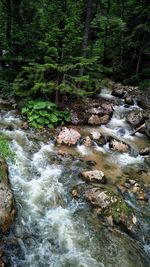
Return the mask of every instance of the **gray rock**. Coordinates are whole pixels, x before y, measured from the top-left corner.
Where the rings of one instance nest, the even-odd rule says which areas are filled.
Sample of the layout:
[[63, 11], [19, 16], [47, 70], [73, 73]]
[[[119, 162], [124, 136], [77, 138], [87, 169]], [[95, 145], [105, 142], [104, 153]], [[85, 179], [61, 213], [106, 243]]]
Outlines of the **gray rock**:
[[118, 141], [114, 139], [113, 138], [110, 142], [110, 148], [115, 151], [122, 152], [122, 153], [125, 152], [129, 152], [129, 146], [126, 144], [122, 142]]
[[99, 170], [95, 170], [91, 171], [85, 171], [81, 172], [81, 176], [85, 181], [90, 182], [106, 183], [106, 178], [103, 172]]
[[59, 144], [72, 145], [76, 145], [79, 140], [81, 136], [79, 132], [75, 129], [71, 128], [63, 127], [57, 138], [57, 143]]
[[143, 124], [144, 121], [143, 116], [143, 111], [139, 110], [134, 110], [130, 112], [129, 113], [127, 119], [127, 120], [132, 126], [132, 127], [136, 128]]

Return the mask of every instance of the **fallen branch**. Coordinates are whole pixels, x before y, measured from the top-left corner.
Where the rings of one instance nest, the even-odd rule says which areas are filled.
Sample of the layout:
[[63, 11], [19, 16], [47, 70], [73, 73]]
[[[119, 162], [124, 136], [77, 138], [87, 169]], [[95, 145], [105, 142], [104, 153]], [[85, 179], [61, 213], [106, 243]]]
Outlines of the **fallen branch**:
[[134, 134], [140, 130], [145, 127], [145, 123], [143, 124], [134, 130], [131, 134], [132, 135], [136, 135]]

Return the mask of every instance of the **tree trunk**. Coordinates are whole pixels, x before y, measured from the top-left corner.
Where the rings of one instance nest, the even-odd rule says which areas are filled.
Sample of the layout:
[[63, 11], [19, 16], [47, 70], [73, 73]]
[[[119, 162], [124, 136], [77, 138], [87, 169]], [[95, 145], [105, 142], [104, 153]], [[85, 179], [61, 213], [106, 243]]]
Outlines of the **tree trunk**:
[[12, 0], [13, 2], [13, 11], [14, 17], [13, 15], [15, 22], [16, 20], [16, 22], [20, 27], [19, 23], [20, 24], [22, 20], [21, 18], [20, 11], [20, 7], [22, 0]]
[[[90, 27], [92, 12], [92, 0], [87, 0], [86, 15], [85, 25], [83, 37], [82, 50], [82, 55], [85, 59], [87, 56], [87, 51], [86, 51], [88, 46], [90, 31]], [[79, 72], [79, 75], [82, 76], [84, 72], [84, 68], [82, 67]]]
[[108, 50], [108, 19], [110, 11], [110, 8], [111, 0], [108, 0], [107, 3], [107, 8], [106, 12], [107, 20], [105, 28], [105, 32], [104, 47], [104, 63], [107, 63], [108, 59], [107, 48]]
[[[123, 63], [124, 49], [124, 33], [122, 29], [121, 40], [121, 54], [120, 65], [122, 68]], [[122, 21], [124, 21], [124, 14], [125, 4], [125, 0], [122, 0], [121, 15]]]
[[11, 47], [12, 49], [11, 45], [11, 41], [12, 37], [11, 39], [12, 35], [11, 37], [12, 31], [12, 1], [10, 0], [6, 0], [6, 10], [7, 14], [6, 29], [6, 38], [9, 50], [10, 55], [11, 53]]
[[141, 47], [139, 53], [137, 64], [136, 69], [136, 75], [138, 75], [140, 67], [141, 60], [143, 52], [144, 47], [144, 43], [146, 35], [146, 31], [143, 36], [142, 42], [141, 43]]

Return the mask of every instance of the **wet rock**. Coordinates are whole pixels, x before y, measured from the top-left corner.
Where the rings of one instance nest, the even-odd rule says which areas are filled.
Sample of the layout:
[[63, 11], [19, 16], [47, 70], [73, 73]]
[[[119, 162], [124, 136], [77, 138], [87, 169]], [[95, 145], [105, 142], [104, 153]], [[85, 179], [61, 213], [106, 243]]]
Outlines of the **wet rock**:
[[100, 124], [107, 124], [109, 122], [110, 118], [110, 116], [109, 115], [105, 115], [101, 117], [100, 118]]
[[87, 160], [86, 163], [88, 166], [95, 166], [96, 164], [96, 162], [92, 160]]
[[83, 140], [83, 145], [85, 145], [87, 147], [91, 147], [93, 145], [92, 138], [91, 140], [90, 136], [86, 136]]
[[106, 178], [103, 172], [99, 170], [95, 170], [91, 171], [85, 171], [81, 172], [81, 176], [85, 181], [90, 182], [106, 183]]
[[30, 127], [29, 126], [28, 122], [24, 122], [22, 126], [22, 129], [26, 130]]
[[145, 147], [147, 148], [140, 149], [139, 154], [143, 156], [148, 155], [150, 155], [150, 147]]
[[88, 124], [95, 125], [100, 125], [100, 120], [99, 116], [95, 115], [93, 115], [89, 118], [88, 123]]
[[78, 196], [78, 191], [75, 189], [73, 189], [71, 193], [73, 198], [77, 198]]
[[144, 162], [149, 166], [150, 166], [150, 156], [148, 156], [144, 158]]
[[131, 124], [133, 128], [136, 128], [143, 124], [144, 121], [143, 116], [143, 112], [140, 110], [131, 110], [133, 111], [129, 112], [127, 119], [127, 121]]
[[86, 111], [90, 114], [95, 115], [103, 115], [103, 109], [100, 107], [96, 108], [95, 107], [91, 108], [88, 110]]
[[118, 97], [122, 97], [124, 95], [125, 91], [123, 86], [121, 85], [123, 84], [114, 84], [112, 92], [112, 95]]
[[150, 109], [150, 89], [148, 88], [144, 91], [146, 92], [142, 92], [137, 95], [137, 101], [138, 105], [144, 109]]
[[108, 218], [111, 218], [111, 223], [115, 223], [123, 225], [127, 230], [132, 232], [133, 233], [135, 232], [137, 220], [136, 217], [131, 209], [123, 199], [122, 197], [115, 194], [106, 190], [104, 190], [97, 188], [94, 188], [90, 189], [85, 192], [85, 196], [86, 200], [90, 202], [92, 206], [97, 208], [98, 212], [106, 218], [106, 219], [108, 223]]
[[5, 267], [5, 266], [4, 262], [0, 259], [0, 267]]
[[77, 113], [78, 112], [76, 112], [72, 110], [70, 111], [71, 119], [71, 123], [75, 125], [77, 125], [81, 123], [82, 123], [82, 122], [79, 117]]
[[135, 197], [137, 200], [146, 202], [148, 201], [148, 197], [145, 187], [140, 183], [135, 180], [131, 179], [127, 180], [124, 184], [125, 191], [123, 192], [121, 189], [122, 193], [128, 192], [130, 195], [131, 191], [132, 193]]
[[128, 94], [125, 98], [125, 103], [129, 105], [133, 105], [134, 104], [133, 97], [129, 95]]
[[72, 145], [76, 145], [79, 140], [81, 136], [79, 132], [76, 130], [72, 128], [63, 127], [57, 138], [57, 143], [59, 144]]
[[1, 158], [0, 159], [0, 230], [4, 232], [8, 230], [9, 229], [11, 224], [13, 223], [15, 215], [15, 210], [13, 194], [10, 188], [10, 186], [8, 182], [8, 173], [6, 161]]
[[105, 209], [109, 207], [107, 206], [109, 206], [117, 201], [118, 200], [108, 195], [109, 194], [105, 191], [100, 191], [102, 190], [95, 188], [93, 188], [88, 190], [85, 193], [85, 198], [95, 207], [99, 207], [100, 210], [104, 210]]
[[94, 142], [98, 145], [100, 146], [106, 144], [107, 140], [106, 139], [100, 132], [96, 131], [95, 131], [91, 133], [91, 137]]
[[106, 115], [109, 115], [113, 113], [113, 104], [111, 103], [107, 104], [109, 103], [102, 103], [101, 107], [103, 108], [104, 112], [102, 112]]
[[64, 151], [60, 149], [58, 152], [58, 157], [66, 158], [70, 158], [72, 159], [75, 157], [73, 155]]
[[136, 181], [132, 179], [129, 179], [130, 186], [131, 184], [132, 186], [136, 184]]
[[110, 148], [115, 151], [122, 152], [129, 152], [129, 146], [126, 144], [122, 142], [118, 141], [114, 139], [113, 138], [110, 142]]

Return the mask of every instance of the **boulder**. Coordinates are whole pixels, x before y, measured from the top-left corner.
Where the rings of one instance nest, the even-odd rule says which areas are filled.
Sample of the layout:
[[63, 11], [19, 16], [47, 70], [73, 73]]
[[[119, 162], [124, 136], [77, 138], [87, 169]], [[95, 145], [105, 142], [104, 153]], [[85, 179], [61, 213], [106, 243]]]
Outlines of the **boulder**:
[[100, 124], [107, 124], [109, 122], [110, 118], [110, 116], [109, 115], [105, 115], [101, 117], [100, 118]]
[[143, 112], [140, 110], [133, 110], [130, 112], [129, 113], [127, 117], [127, 121], [131, 124], [133, 128], [136, 128], [143, 124], [144, 121], [143, 116]]
[[0, 159], [0, 230], [4, 232], [8, 230], [9, 229], [11, 224], [13, 223], [15, 215], [15, 210], [13, 193], [12, 192], [10, 186], [8, 182], [8, 171], [6, 162], [1, 157]]
[[57, 138], [57, 143], [59, 144], [72, 145], [76, 145], [79, 140], [81, 136], [79, 132], [76, 130], [72, 128], [63, 127]]
[[125, 103], [129, 105], [133, 105], [134, 104], [133, 97], [127, 94], [125, 98]]
[[93, 107], [89, 109], [86, 111], [90, 114], [95, 115], [103, 115], [103, 109], [100, 107], [97, 108]]
[[102, 190], [95, 188], [94, 188], [87, 190], [85, 193], [85, 197], [94, 207], [98, 207], [100, 210], [104, 210], [105, 209], [109, 207], [107, 206], [109, 206], [117, 201], [117, 199], [113, 198], [108, 195], [106, 191], [100, 191]]
[[148, 155], [150, 155], [150, 147], [145, 147], [147, 148], [140, 149], [139, 154], [143, 156]]
[[91, 133], [91, 138], [92, 136], [93, 141], [97, 143], [97, 145], [101, 146], [102, 145], [106, 144], [107, 140], [106, 139], [100, 132], [96, 131], [95, 131]]
[[100, 119], [98, 115], [92, 115], [88, 120], [88, 124], [95, 125], [100, 125]]
[[91, 171], [85, 171], [81, 172], [81, 177], [87, 182], [95, 182], [102, 183], [102, 184], [106, 183], [106, 178], [103, 172], [99, 170], [95, 170]]
[[5, 267], [5, 266], [4, 262], [0, 259], [0, 267]]
[[108, 218], [110, 219], [111, 217], [111, 224], [114, 223], [123, 225], [127, 230], [133, 233], [135, 233], [137, 220], [132, 210], [127, 204], [121, 196], [119, 196], [113, 192], [113, 193], [103, 189], [97, 188], [91, 188], [93, 189], [89, 189], [85, 192], [85, 196], [86, 200], [90, 202], [93, 207], [97, 209], [98, 214], [102, 214], [108, 223]]
[[85, 145], [87, 147], [91, 147], [93, 145], [92, 140], [90, 137], [91, 136], [86, 136], [83, 140], [83, 145]]
[[113, 113], [113, 104], [111, 103], [107, 104], [109, 103], [102, 103], [101, 107], [102, 107], [104, 112], [102, 112], [106, 115], [109, 115]]
[[113, 138], [110, 142], [110, 148], [115, 151], [121, 152], [125, 152], [123, 153], [128, 152], [129, 152], [129, 146], [126, 144], [122, 142], [118, 141], [114, 139]]

